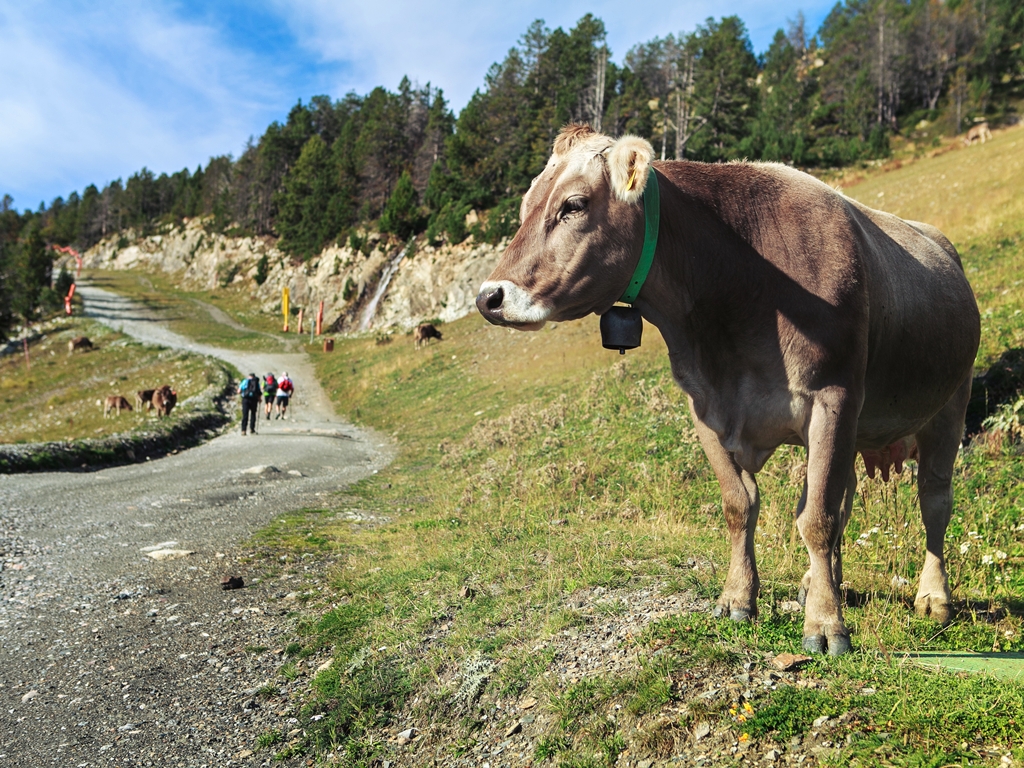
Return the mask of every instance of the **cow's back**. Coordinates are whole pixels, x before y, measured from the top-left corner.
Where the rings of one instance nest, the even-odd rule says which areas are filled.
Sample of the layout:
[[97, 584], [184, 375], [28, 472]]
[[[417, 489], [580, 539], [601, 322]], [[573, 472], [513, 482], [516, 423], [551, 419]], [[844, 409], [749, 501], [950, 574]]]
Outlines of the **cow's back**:
[[976, 302], [955, 248], [941, 232], [928, 224], [908, 222], [850, 201], [851, 219], [861, 246], [859, 257], [864, 262], [869, 313], [869, 348], [865, 384], [865, 401], [860, 420], [859, 439], [866, 445], [886, 445], [896, 432], [913, 433], [948, 401], [972, 368], [980, 338], [980, 320]]
[[[727, 164], [674, 163], [665, 169], [682, 190], [703, 200], [728, 228], [769, 264], [764, 278], [775, 281], [753, 302], [769, 299], [784, 320], [804, 336], [807, 344], [783, 346], [790, 391], [821, 385], [813, 377], [848, 368], [860, 356], [865, 397], [858, 432], [858, 444], [871, 448], [913, 433], [946, 403], [970, 371], [978, 345], [980, 322], [975, 301], [953, 245], [934, 226], [912, 223], [862, 205], [808, 175], [780, 164]], [[748, 333], [757, 339], [742, 352], [748, 357], [778, 341], [776, 328], [764, 319]]]

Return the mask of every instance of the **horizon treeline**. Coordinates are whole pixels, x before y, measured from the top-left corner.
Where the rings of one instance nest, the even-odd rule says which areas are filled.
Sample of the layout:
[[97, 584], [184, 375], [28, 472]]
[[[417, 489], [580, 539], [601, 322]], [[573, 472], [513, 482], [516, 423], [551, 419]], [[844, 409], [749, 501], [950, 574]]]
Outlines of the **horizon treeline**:
[[[783, 162], [806, 168], [835, 167], [887, 156], [891, 137], [904, 136], [926, 146], [967, 129], [976, 120], [1011, 121], [1024, 87], [1024, 7], [1016, 0], [848, 0], [838, 3], [817, 32], [810, 34], [801, 15], [777, 33], [767, 51], [756, 55], [739, 17], [710, 18], [691, 32], [671, 34], [634, 45], [616, 65], [607, 46], [604, 22], [588, 13], [568, 32], [534, 21], [504, 58], [489, 69], [483, 83], [457, 116], [449, 109], [441, 89], [403, 79], [394, 93], [380, 86], [364, 96], [350, 93], [337, 101], [322, 95], [294, 105], [283, 124], [275, 121], [235, 159], [228, 155], [211, 158], [205, 167], [157, 175], [147, 168], [100, 188], [94, 185], [19, 215], [6, 195], [0, 213], [0, 300], [33, 276], [24, 256], [41, 242], [85, 248], [128, 227], [142, 233], [195, 216], [209, 217], [212, 229], [233, 234], [280, 237], [279, 246], [295, 258], [309, 258], [333, 242], [364, 243], [361, 233], [371, 226], [402, 239], [424, 232], [431, 242], [460, 242], [471, 233], [466, 222], [470, 210], [487, 211], [471, 229], [475, 237], [495, 242], [516, 231], [520, 197], [547, 160], [553, 139], [568, 121], [585, 122], [611, 135], [631, 133], [650, 139], [661, 158], [716, 162], [742, 158]], [[30, 317], [1, 300], [0, 327], [9, 327], [12, 313]]]

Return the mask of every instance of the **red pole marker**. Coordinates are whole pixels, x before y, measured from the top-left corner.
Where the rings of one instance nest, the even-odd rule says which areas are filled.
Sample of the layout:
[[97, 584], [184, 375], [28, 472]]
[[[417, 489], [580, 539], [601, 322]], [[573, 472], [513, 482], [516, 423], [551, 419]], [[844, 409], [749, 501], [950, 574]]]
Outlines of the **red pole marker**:
[[69, 291], [65, 299], [65, 310], [67, 315], [72, 315], [72, 306], [71, 304], [72, 298], [75, 292], [76, 284], [72, 283], [69, 289]]
[[319, 303], [316, 325], [316, 334], [317, 336], [321, 335], [322, 331], [323, 312], [324, 308], [324, 302], [321, 300]]
[[298, 316], [298, 324], [297, 333], [302, 335], [303, 323], [303, 315], [304, 309], [299, 309]]

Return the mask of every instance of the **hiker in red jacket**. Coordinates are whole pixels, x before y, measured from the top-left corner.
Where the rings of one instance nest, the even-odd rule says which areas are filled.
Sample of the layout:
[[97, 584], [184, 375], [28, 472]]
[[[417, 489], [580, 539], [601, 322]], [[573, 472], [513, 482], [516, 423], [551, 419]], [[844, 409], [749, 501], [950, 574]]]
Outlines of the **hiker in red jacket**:
[[290, 398], [294, 391], [294, 386], [287, 372], [284, 372], [278, 380], [278, 386], [276, 398], [276, 404], [277, 412], [274, 419], [279, 418], [287, 419], [287, 409]]

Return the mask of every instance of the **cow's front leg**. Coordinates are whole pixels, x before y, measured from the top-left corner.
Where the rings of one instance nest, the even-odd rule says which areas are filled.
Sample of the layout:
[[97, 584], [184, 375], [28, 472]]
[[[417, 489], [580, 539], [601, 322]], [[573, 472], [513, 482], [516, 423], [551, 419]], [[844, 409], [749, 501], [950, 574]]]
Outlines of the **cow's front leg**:
[[724, 512], [729, 530], [731, 549], [730, 565], [724, 588], [713, 611], [716, 617], [728, 616], [736, 622], [756, 618], [759, 586], [754, 550], [754, 537], [759, 510], [759, 495], [755, 477], [737, 465], [732, 455], [724, 449], [715, 433], [695, 419], [698, 434], [720, 485]]
[[850, 649], [849, 633], [843, 621], [835, 556], [842, 535], [844, 520], [844, 499], [848, 494], [850, 473], [855, 455], [856, 424], [859, 406], [844, 389], [834, 388], [820, 394], [813, 407], [808, 432], [808, 473], [804, 503], [796, 522], [809, 553], [810, 562], [809, 581], [807, 586], [803, 646], [806, 651], [838, 655]]

